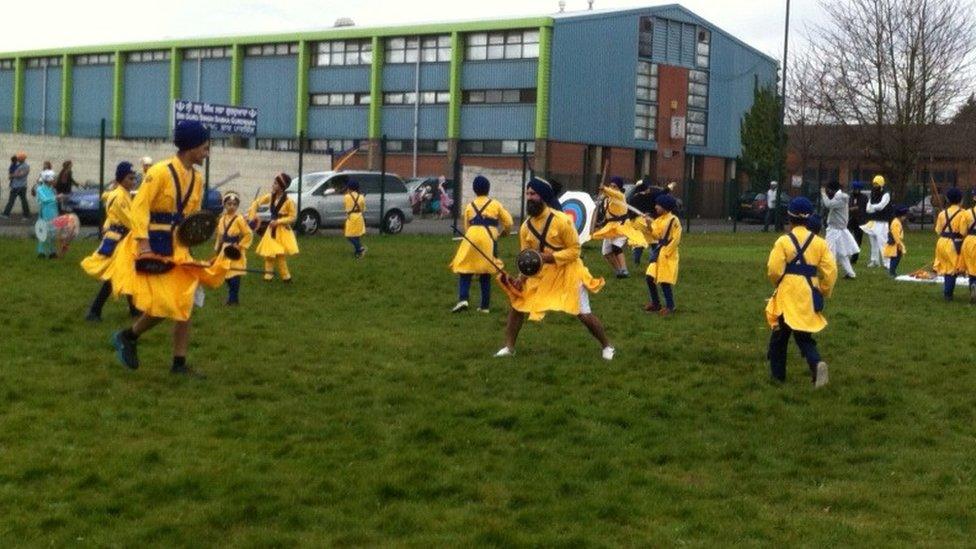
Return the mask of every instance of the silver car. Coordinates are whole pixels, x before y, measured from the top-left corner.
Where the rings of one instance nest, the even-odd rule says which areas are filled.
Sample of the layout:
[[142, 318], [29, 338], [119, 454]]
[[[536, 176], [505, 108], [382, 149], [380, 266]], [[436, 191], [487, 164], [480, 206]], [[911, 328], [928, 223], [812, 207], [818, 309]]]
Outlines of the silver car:
[[[365, 223], [369, 227], [380, 227], [381, 194], [384, 202], [383, 209], [382, 228], [391, 235], [403, 231], [404, 224], [412, 221], [413, 217], [406, 188], [403, 182], [398, 176], [389, 173], [385, 174], [385, 189], [381, 188], [381, 174], [377, 172], [337, 171], [306, 173], [301, 179], [301, 198], [297, 227], [306, 234], [314, 234], [321, 228], [343, 227], [346, 218], [342, 191], [348, 181], [357, 180], [366, 199]], [[298, 203], [299, 180], [294, 179], [287, 191], [291, 199]], [[269, 217], [269, 207], [263, 206], [258, 209], [258, 217], [264, 223]]]

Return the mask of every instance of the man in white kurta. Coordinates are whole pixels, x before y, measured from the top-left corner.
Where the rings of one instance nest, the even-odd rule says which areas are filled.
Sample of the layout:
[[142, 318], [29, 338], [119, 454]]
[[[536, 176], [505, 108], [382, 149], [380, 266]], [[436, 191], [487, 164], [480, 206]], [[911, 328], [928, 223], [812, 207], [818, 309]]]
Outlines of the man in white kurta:
[[821, 202], [826, 211], [826, 241], [830, 250], [843, 270], [845, 278], [854, 279], [856, 275], [851, 263], [851, 256], [858, 253], [860, 249], [855, 239], [848, 229], [849, 213], [849, 195], [845, 194], [837, 181], [831, 181], [826, 188], [821, 189]]
[[871, 251], [868, 267], [883, 266], [886, 270], [889, 265], [889, 260], [883, 257], [883, 249], [887, 240], [892, 211], [890, 200], [890, 194], [885, 188], [886, 181], [883, 176], [879, 175], [872, 180], [872, 191], [866, 207], [868, 222], [861, 227], [869, 238]]

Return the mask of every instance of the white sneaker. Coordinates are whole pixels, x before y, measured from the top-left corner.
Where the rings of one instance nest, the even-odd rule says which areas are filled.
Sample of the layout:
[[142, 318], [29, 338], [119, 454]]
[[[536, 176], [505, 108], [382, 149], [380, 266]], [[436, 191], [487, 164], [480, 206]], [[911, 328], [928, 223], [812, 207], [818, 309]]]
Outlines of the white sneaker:
[[499, 358], [513, 356], [515, 351], [506, 346], [500, 349], [499, 351], [495, 353], [494, 357]]
[[602, 357], [604, 360], [611, 361], [613, 360], [615, 353], [615, 348], [611, 346], [608, 346], [602, 349]]
[[823, 387], [828, 384], [829, 380], [828, 366], [826, 362], [821, 361], [817, 364], [816, 371], [816, 378], [814, 384], [815, 389]]
[[456, 313], [464, 311], [469, 308], [469, 301], [463, 300], [457, 303], [454, 307], [451, 312]]
[[484, 308], [480, 308], [480, 306], [477, 310], [479, 313], [488, 314], [490, 313], [490, 309]]

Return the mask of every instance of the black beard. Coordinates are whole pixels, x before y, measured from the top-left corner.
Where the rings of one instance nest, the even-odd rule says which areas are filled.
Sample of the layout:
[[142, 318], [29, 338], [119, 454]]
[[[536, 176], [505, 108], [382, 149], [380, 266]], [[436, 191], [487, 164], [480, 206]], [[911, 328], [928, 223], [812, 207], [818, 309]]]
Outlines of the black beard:
[[537, 217], [544, 211], [545, 205], [542, 201], [528, 200], [526, 204], [526, 209], [528, 214], [532, 217]]

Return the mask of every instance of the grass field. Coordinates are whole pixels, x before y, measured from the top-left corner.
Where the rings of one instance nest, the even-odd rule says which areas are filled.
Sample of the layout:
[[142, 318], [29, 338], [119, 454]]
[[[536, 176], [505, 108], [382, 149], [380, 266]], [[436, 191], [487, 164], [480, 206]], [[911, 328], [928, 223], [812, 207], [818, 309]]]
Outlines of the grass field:
[[[66, 261], [37, 261], [30, 240], [1, 240], [0, 541], [8, 545], [210, 546], [377, 545], [609, 546], [626, 545], [969, 545], [976, 539], [975, 309], [963, 299], [946, 306], [936, 286], [893, 283], [882, 271], [861, 269], [858, 281], [842, 281], [826, 309], [830, 325], [817, 339], [831, 367], [831, 385], [815, 393], [794, 346], [786, 386], [771, 386], [764, 357], [768, 333], [761, 310], [770, 291], [763, 267], [773, 235], [688, 235], [683, 244], [677, 315], [665, 320], [639, 310], [647, 297], [642, 279], [612, 280], [592, 301], [619, 351], [613, 363], [601, 361], [598, 347], [576, 320], [559, 314], [525, 327], [516, 358], [497, 361], [506, 308], [496, 287], [492, 315], [451, 315], [456, 282], [446, 267], [455, 246], [447, 237], [370, 237], [368, 258], [354, 262], [347, 243], [339, 238], [306, 239], [293, 265], [294, 285], [266, 284], [249, 275], [237, 310], [224, 307], [222, 290], [195, 314], [190, 363], [210, 376], [204, 381], [171, 378], [169, 329], [163, 327], [141, 338], [142, 369], [129, 373], [115, 363], [108, 336], [125, 322], [125, 306], [110, 302], [100, 326], [80, 320], [98, 286], [76, 264], [95, 242], [76, 243]], [[933, 236], [910, 234], [904, 271], [930, 261]], [[592, 244], [584, 255], [594, 274], [609, 274]], [[509, 238], [502, 250], [511, 259], [515, 243]]]

